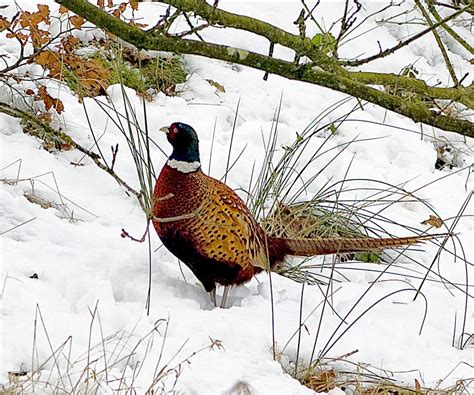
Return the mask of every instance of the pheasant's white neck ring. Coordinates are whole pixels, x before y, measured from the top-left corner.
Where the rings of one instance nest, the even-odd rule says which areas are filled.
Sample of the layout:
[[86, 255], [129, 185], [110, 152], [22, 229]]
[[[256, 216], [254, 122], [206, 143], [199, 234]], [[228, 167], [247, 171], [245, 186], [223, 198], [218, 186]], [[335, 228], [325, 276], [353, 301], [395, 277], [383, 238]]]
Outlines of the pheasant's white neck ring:
[[170, 167], [175, 169], [183, 173], [191, 173], [197, 171], [200, 167], [201, 165], [199, 161], [190, 162], [175, 160], [177, 159], [169, 159], [167, 163]]

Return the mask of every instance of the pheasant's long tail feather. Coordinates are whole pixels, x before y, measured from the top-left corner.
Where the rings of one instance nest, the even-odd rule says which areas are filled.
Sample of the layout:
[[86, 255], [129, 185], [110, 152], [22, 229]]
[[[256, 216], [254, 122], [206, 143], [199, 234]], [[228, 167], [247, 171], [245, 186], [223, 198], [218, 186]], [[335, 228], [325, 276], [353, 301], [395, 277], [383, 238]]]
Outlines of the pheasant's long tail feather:
[[362, 251], [367, 251], [399, 247], [411, 245], [436, 238], [447, 236], [445, 235], [427, 235], [420, 236], [393, 238], [383, 238], [379, 239], [369, 238], [320, 238], [298, 239], [281, 239], [280, 243], [285, 245], [286, 255], [301, 256], [310, 256], [343, 253]]

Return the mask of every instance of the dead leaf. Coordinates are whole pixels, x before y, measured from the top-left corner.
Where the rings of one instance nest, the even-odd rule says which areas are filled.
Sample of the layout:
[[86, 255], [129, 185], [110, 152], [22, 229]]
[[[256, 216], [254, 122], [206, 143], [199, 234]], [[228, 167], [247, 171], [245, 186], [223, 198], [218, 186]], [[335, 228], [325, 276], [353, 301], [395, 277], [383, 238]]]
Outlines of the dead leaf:
[[55, 207], [55, 204], [52, 202], [44, 199], [38, 196], [32, 195], [34, 194], [24, 193], [24, 197], [30, 202], [39, 205], [42, 209], [47, 209]]
[[122, 3], [111, 13], [117, 18], [121, 16], [126, 9], [127, 7], [127, 3]]
[[37, 49], [39, 48], [50, 41], [50, 34], [48, 31], [37, 28], [32, 30], [30, 35], [32, 40], [33, 46], [33, 47]]
[[75, 48], [79, 45], [80, 41], [78, 38], [71, 35], [66, 36], [61, 39], [61, 44], [60, 49], [63, 49], [65, 53], [69, 54], [73, 52]]
[[0, 16], [0, 32], [1, 32], [8, 28], [10, 25], [10, 24], [6, 17]]
[[[43, 51], [34, 58], [34, 62], [51, 71], [48, 76], [52, 78], [62, 79], [64, 76], [64, 68], [74, 73], [80, 83], [79, 85], [80, 91], [77, 91], [80, 97], [89, 96], [96, 96], [103, 93], [109, 84], [108, 80], [111, 69], [105, 66], [100, 60], [92, 58], [84, 58], [72, 53], [59, 53], [51, 51]], [[63, 52], [69, 51], [73, 51], [73, 47], [79, 43], [74, 37], [66, 40], [63, 44]], [[61, 105], [58, 106], [61, 110]]]
[[61, 143], [60, 146], [60, 150], [63, 151], [68, 151], [74, 149], [75, 147], [74, 145], [67, 143]]
[[38, 88], [38, 93], [34, 100], [42, 100], [45, 106], [46, 111], [47, 111], [52, 108], [59, 114], [63, 111], [64, 111], [64, 105], [61, 100], [57, 98], [53, 98], [47, 91], [47, 90], [46, 86], [42, 85]]
[[21, 41], [25, 41], [28, 37], [28, 35], [19, 32], [15, 33], [10, 33], [10, 32], [6, 34], [7, 39], [8, 38], [16, 38]]
[[436, 228], [440, 228], [444, 223], [443, 220], [436, 216], [430, 214], [429, 219], [422, 221], [421, 224], [426, 225], [430, 225]]
[[206, 80], [209, 84], [213, 86], [218, 90], [223, 93], [225, 93], [225, 89], [224, 86], [217, 82], [211, 79], [206, 79]]
[[50, 12], [49, 6], [42, 4], [38, 4], [37, 7], [39, 11], [37, 13], [41, 17], [43, 21], [48, 18], [49, 18]]
[[304, 384], [308, 387], [318, 392], [326, 392], [331, 390], [335, 388], [336, 380], [336, 375], [334, 370], [330, 370], [326, 371], [323, 370], [319, 371], [310, 372], [304, 379]]
[[20, 14], [20, 25], [24, 28], [38, 28], [39, 23], [43, 22], [50, 25], [50, 17], [49, 19], [50, 11], [48, 5], [37, 4], [38, 11], [33, 13], [25, 11]]
[[46, 51], [42, 51], [32, 60], [36, 63], [40, 65], [44, 68], [50, 70], [49, 77], [54, 78], [58, 78], [61, 74], [62, 69], [62, 65], [59, 56], [53, 51], [48, 50]]
[[138, 10], [138, 0], [129, 0], [130, 5], [133, 11]]
[[61, 5], [59, 8], [59, 13], [61, 14], [65, 14], [69, 12], [69, 11], [70, 10], [65, 7]]
[[81, 16], [75, 15], [71, 17], [69, 19], [71, 23], [76, 29], [81, 30], [81, 26], [84, 24], [85, 20]]
[[20, 381], [22, 377], [26, 376], [27, 374], [27, 372], [23, 371], [9, 371], [8, 374], [8, 378], [10, 383], [16, 383]]
[[417, 395], [422, 393], [421, 390], [422, 392], [421, 386], [418, 380], [416, 378], [415, 381], [415, 390]]
[[46, 113], [42, 113], [36, 117], [39, 119], [43, 122], [49, 124], [51, 124], [52, 120], [52, 114], [48, 112]]

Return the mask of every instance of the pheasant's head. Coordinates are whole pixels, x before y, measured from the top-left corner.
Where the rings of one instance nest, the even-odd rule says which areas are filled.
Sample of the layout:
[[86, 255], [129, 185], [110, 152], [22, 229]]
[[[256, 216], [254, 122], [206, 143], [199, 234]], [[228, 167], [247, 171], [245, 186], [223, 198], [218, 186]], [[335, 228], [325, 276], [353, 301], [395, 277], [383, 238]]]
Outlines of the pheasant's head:
[[187, 173], [195, 171], [200, 168], [199, 143], [197, 134], [191, 126], [180, 122], [176, 122], [167, 127], [159, 129], [167, 134], [167, 138], [173, 148], [173, 151], [168, 161], [168, 165], [182, 172]]

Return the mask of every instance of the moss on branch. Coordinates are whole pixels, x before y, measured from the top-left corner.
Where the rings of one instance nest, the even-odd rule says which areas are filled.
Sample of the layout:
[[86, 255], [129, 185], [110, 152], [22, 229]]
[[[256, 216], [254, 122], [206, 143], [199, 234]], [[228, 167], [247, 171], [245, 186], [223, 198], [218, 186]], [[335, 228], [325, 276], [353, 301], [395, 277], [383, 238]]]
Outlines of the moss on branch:
[[26, 133], [27, 133], [42, 140], [45, 145], [53, 148], [60, 149], [60, 147], [76, 148], [76, 143], [67, 134], [60, 130], [56, 130], [33, 114], [13, 107], [5, 103], [0, 102], [0, 112], [13, 117], [19, 118], [21, 119], [21, 123]]
[[165, 3], [185, 12], [191, 12], [202, 17], [211, 24], [218, 24], [227, 27], [234, 28], [251, 32], [266, 38], [271, 42], [291, 48], [301, 55], [310, 56], [314, 48], [309, 38], [303, 39], [298, 35], [292, 34], [266, 22], [247, 16], [236, 14], [219, 9], [208, 4], [203, 0], [160, 0], [161, 3]]
[[425, 81], [401, 75], [387, 73], [365, 72], [349, 72], [346, 76], [351, 79], [369, 85], [376, 85], [393, 88], [402, 91], [412, 92], [418, 94], [421, 98], [436, 100], [434, 99], [452, 101], [461, 103], [468, 108], [474, 110], [474, 84], [467, 87], [461, 85], [455, 88], [448, 88], [432, 87], [427, 85]]
[[[108, 31], [123, 40], [141, 49], [165, 51], [196, 55], [236, 63], [258, 69], [290, 79], [302, 81], [318, 85], [348, 94], [378, 105], [382, 107], [408, 117], [417, 122], [421, 122], [444, 130], [451, 131], [474, 138], [474, 124], [470, 121], [433, 112], [423, 103], [426, 98], [458, 101], [471, 109], [473, 105], [472, 87], [444, 88], [430, 88], [422, 81], [412, 78], [402, 77], [390, 74], [364, 73], [350, 72], [344, 69], [340, 72], [332, 72], [310, 64], [304, 66], [252, 52], [232, 47], [164, 35], [151, 34], [128, 24], [107, 13], [85, 0], [55, 0], [60, 4], [97, 26]], [[415, 100], [407, 100], [400, 96], [377, 89], [369, 85], [400, 86], [419, 95]], [[261, 21], [262, 25], [252, 25], [254, 30], [261, 29], [266, 30], [277, 29], [273, 32], [276, 36], [279, 29]], [[172, 0], [184, 4], [194, 4], [204, 8], [202, 0]], [[291, 34], [278, 36], [289, 45], [293, 39]], [[233, 27], [242, 28], [237, 19], [232, 19]], [[243, 23], [249, 31], [249, 20]], [[296, 35], [300, 43], [305, 42]], [[234, 15], [235, 18], [249, 18]]]

